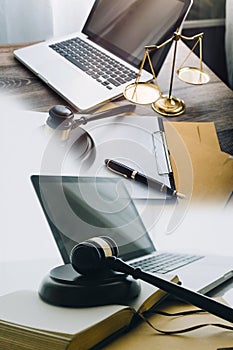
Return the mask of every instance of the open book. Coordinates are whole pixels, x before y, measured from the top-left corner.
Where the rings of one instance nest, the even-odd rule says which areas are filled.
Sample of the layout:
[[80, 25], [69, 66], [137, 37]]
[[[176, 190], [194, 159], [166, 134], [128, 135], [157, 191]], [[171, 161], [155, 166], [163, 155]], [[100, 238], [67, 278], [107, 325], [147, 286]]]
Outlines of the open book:
[[[1, 349], [8, 350], [24, 350], [22, 349], [39, 350], [43, 349], [50, 350], [82, 350], [89, 349], [114, 334], [129, 328], [133, 322], [137, 313], [142, 313], [150, 309], [161, 301], [167, 295], [163, 291], [142, 281], [141, 282], [141, 292], [139, 296], [132, 301], [131, 305], [111, 305], [87, 308], [66, 308], [54, 306], [47, 304], [41, 300], [36, 291], [19, 291], [9, 294], [0, 297], [0, 339]], [[176, 276], [170, 279], [177, 284], [178, 279]]]

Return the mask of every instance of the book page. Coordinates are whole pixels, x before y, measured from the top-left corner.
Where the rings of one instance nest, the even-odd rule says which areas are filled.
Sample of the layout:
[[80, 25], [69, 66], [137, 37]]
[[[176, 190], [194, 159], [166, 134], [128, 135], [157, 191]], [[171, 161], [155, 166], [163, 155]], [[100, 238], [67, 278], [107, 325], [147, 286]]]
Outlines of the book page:
[[[147, 311], [151, 308], [157, 303], [161, 301], [161, 299], [165, 297], [167, 293], [156, 287], [146, 282], [142, 281], [140, 281], [141, 285], [141, 294], [129, 304], [137, 311], [141, 313]], [[175, 276], [169, 275], [171, 276], [163, 276], [163, 279], [173, 281], [176, 283], [178, 282], [178, 278]]]
[[[14, 292], [0, 297], [0, 320], [24, 326], [47, 331], [68, 334], [73, 334], [78, 333], [99, 323], [104, 320], [121, 311], [133, 308], [137, 311], [143, 312], [149, 309], [162, 298], [165, 294], [156, 287], [140, 280], [141, 286], [141, 293], [134, 299], [133, 299], [129, 306], [125, 305], [110, 305], [85, 308], [70, 308], [54, 306], [46, 303], [41, 299], [36, 291], [24, 290]], [[132, 318], [134, 313], [132, 311]]]
[[97, 307], [83, 308], [69, 308], [54, 306], [48, 304], [42, 301], [36, 291], [18, 291], [0, 297], [0, 320], [12, 323], [19, 324], [19, 325], [47, 331], [68, 334], [73, 334], [81, 332], [85, 329], [93, 326], [106, 319], [112, 315], [126, 308], [125, 306], [117, 305], [110, 305]]

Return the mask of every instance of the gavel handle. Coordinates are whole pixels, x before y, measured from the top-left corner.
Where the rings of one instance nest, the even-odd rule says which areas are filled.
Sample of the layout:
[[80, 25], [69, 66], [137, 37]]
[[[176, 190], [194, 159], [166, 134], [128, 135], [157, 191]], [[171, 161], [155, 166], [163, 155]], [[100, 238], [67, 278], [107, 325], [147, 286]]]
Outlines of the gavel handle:
[[107, 265], [112, 269], [116, 271], [125, 273], [132, 276], [136, 279], [140, 279], [163, 290], [168, 293], [180, 298], [180, 299], [198, 307], [229, 322], [233, 323], [233, 309], [230, 307], [214, 300], [209, 297], [193, 291], [182, 286], [166, 280], [162, 278], [145, 272], [138, 268], [135, 269], [127, 264], [121, 260], [114, 257], [108, 257], [107, 260]]
[[75, 120], [72, 127], [73, 129], [81, 125], [85, 125], [88, 121], [89, 122], [105, 118], [123, 114], [126, 113], [131, 113], [135, 111], [136, 106], [132, 104], [126, 104], [121, 106], [120, 106], [109, 109], [102, 112], [85, 116], [80, 117], [80, 118]]

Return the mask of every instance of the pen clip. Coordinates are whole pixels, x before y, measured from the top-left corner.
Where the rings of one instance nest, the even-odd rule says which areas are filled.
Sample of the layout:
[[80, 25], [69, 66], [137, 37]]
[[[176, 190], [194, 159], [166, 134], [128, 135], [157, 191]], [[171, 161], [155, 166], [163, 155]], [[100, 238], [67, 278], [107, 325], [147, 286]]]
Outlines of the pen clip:
[[[161, 153], [159, 157], [157, 154], [156, 158], [158, 169], [158, 171], [159, 175], [163, 175], [171, 173], [172, 171], [171, 167], [169, 154], [166, 142], [165, 135], [163, 131], [159, 130], [152, 133], [152, 136], [155, 153], [159, 153], [158, 152], [161, 151], [161, 143], [162, 145], [162, 152], [159, 152]], [[157, 136], [160, 135], [160, 138], [155, 136]], [[163, 161], [161, 158], [162, 155]], [[160, 163], [159, 161], [160, 159]]]
[[109, 166], [109, 162], [107, 162], [107, 165], [106, 165], [108, 169], [114, 173], [122, 176], [126, 178], [127, 178], [127, 175], [120, 172], [114, 169], [113, 169]]

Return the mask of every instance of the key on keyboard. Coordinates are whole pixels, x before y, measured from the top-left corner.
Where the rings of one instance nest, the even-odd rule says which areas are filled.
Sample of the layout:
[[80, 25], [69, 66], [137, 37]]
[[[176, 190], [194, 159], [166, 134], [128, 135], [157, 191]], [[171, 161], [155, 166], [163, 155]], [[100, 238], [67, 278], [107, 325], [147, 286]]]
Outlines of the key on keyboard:
[[134, 268], [138, 267], [147, 272], [155, 272], [159, 273], [164, 274], [171, 271], [183, 266], [184, 266], [194, 261], [201, 259], [203, 256], [193, 255], [188, 255], [169, 253], [161, 253], [159, 254], [130, 264]]
[[121, 64], [114, 59], [95, 48], [79, 38], [74, 38], [54, 44], [48, 46], [52, 49], [82, 70], [84, 72], [100, 83], [108, 89], [119, 86], [136, 78], [137, 73]]

